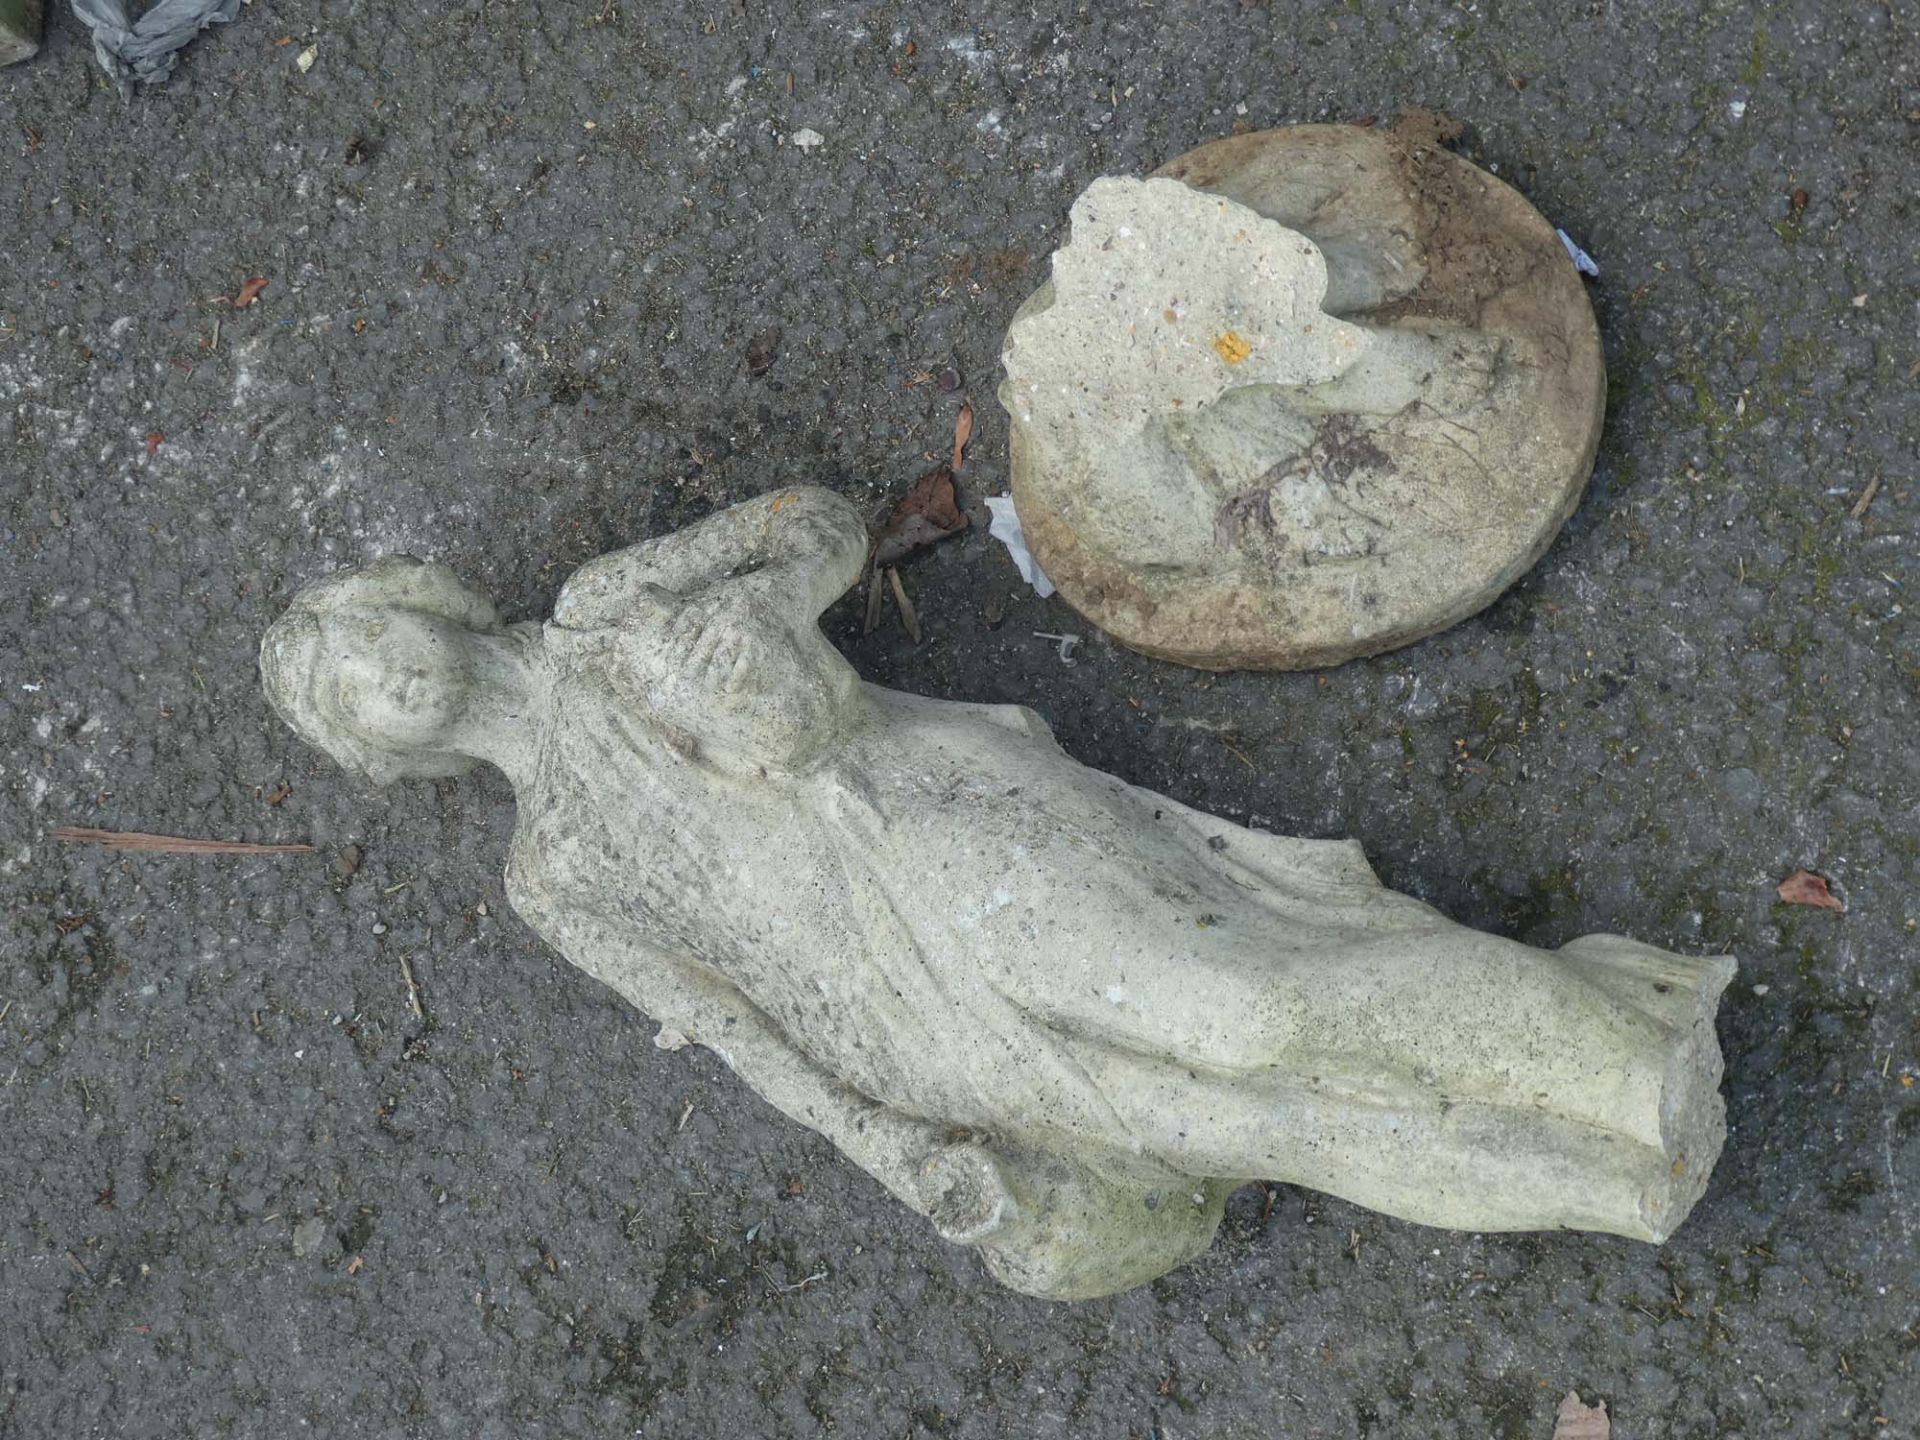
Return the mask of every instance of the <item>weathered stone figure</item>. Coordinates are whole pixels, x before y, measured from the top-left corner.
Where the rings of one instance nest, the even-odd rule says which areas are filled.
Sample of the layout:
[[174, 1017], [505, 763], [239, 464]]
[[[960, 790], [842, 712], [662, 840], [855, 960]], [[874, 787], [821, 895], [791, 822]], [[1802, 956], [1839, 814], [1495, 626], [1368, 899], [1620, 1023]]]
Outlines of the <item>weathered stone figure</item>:
[[1109, 1293], [1155, 1277], [1206, 1247], [1233, 1186], [1256, 1176], [1300, 1183], [1424, 1223], [1482, 1230], [1575, 1227], [1661, 1241], [1699, 1197], [1724, 1137], [1713, 1012], [1733, 962], [1683, 958], [1615, 937], [1588, 937], [1549, 954], [1464, 928], [1380, 885], [1355, 844], [1274, 837], [1218, 820], [1075, 763], [1029, 709], [933, 701], [866, 685], [817, 630], [816, 616], [860, 574], [868, 538], [853, 507], [825, 491], [797, 489], [748, 502], [684, 531], [595, 560], [570, 579], [549, 622], [502, 625], [489, 602], [438, 565], [391, 559], [305, 589], [264, 640], [266, 693], [302, 736], [374, 780], [452, 775], [483, 759], [507, 773], [521, 805], [506, 876], [511, 903], [557, 949], [675, 1032], [712, 1049], [769, 1102], [820, 1132], [1014, 1288], [1063, 1299]]

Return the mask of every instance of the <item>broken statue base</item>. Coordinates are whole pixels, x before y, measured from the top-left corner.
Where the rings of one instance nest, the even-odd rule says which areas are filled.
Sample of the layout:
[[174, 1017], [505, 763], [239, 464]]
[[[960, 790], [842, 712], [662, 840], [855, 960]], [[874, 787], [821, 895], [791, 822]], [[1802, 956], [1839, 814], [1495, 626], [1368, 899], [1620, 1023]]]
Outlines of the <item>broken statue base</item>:
[[1001, 399], [1011, 418], [1011, 494], [1039, 566], [1073, 607], [1132, 649], [1203, 668], [1319, 668], [1409, 643], [1481, 610], [1537, 561], [1574, 508], [1589, 475], [1601, 427], [1605, 379], [1597, 330], [1582, 282], [1554, 229], [1513, 189], [1417, 131], [1310, 125], [1221, 139], [1192, 150], [1147, 179], [1097, 179], [1073, 206], [1070, 242], [1054, 254], [1051, 278], [1020, 308], [1007, 331]]

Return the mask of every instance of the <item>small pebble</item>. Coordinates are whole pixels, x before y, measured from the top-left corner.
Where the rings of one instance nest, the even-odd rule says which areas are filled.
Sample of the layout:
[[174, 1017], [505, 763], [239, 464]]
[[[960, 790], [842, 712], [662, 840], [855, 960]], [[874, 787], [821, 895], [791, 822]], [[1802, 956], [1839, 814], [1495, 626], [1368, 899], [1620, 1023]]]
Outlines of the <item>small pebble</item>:
[[326, 1237], [326, 1223], [322, 1218], [315, 1216], [301, 1221], [292, 1228], [292, 1248], [295, 1256], [304, 1258], [311, 1255], [320, 1248]]

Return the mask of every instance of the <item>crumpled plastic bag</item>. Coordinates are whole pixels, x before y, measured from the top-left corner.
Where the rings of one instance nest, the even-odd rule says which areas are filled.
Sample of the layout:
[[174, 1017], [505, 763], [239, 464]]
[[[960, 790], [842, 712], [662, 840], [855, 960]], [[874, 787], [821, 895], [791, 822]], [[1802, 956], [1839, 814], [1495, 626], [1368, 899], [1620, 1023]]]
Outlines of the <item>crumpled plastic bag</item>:
[[1038, 595], [1044, 599], [1055, 593], [1055, 588], [1027, 547], [1021, 523], [1010, 495], [986, 497], [986, 504], [991, 514], [989, 534], [1004, 544], [1023, 578], [1032, 585]]
[[161, 0], [133, 21], [124, 0], [71, 0], [74, 13], [92, 32], [95, 54], [105, 71], [127, 92], [134, 77], [149, 84], [165, 80], [174, 67], [176, 54], [202, 29], [236, 19], [243, 0]]

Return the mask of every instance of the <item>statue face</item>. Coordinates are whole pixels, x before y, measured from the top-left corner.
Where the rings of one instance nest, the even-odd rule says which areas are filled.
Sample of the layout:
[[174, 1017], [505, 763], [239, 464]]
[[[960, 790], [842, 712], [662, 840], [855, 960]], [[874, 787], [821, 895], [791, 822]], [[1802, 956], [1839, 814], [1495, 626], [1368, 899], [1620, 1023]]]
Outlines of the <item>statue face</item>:
[[466, 708], [473, 682], [471, 658], [465, 633], [445, 621], [400, 609], [332, 617], [324, 625], [316, 699], [329, 717], [353, 733], [388, 746], [429, 749], [443, 744]]

